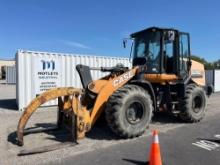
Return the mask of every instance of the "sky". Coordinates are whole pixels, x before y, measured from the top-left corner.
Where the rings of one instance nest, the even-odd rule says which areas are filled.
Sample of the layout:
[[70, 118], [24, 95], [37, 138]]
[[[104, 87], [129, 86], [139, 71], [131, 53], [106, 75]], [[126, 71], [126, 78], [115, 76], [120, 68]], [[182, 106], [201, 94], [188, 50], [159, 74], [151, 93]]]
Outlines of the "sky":
[[220, 58], [220, 0], [133, 0], [43, 0], [0, 0], [0, 59], [14, 59], [17, 49], [27, 50], [66, 53], [72, 53], [107, 56], [125, 57], [129, 57], [130, 51], [129, 45], [125, 50], [123, 47], [122, 40], [130, 35], [129, 34], [152, 26], [167, 27], [175, 28], [185, 32], [189, 32], [191, 36], [191, 50], [192, 54], [197, 55], [211, 62]]

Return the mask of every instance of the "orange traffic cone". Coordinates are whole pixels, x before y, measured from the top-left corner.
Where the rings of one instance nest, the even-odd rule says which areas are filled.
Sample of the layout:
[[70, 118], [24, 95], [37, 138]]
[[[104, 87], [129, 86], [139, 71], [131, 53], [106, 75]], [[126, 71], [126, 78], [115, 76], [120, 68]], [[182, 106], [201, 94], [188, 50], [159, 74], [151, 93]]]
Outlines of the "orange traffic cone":
[[162, 165], [161, 155], [160, 151], [159, 140], [158, 133], [155, 129], [153, 132], [153, 141], [151, 147], [150, 157], [149, 161], [149, 165]]

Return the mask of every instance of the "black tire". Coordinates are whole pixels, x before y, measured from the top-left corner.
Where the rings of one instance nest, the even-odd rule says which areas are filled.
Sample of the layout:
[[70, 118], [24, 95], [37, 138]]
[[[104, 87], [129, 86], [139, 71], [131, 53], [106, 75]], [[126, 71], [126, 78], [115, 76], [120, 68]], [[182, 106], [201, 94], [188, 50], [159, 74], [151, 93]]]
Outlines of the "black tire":
[[197, 122], [198, 122], [204, 118], [206, 110], [206, 96], [205, 92], [201, 87], [197, 86], [194, 84], [189, 84], [186, 88], [185, 98], [181, 101], [180, 105], [181, 109], [181, 114], [180, 112], [179, 116], [183, 121], [192, 123]]
[[119, 89], [111, 96], [110, 97], [107, 103], [105, 112], [106, 118], [107, 123], [111, 130], [119, 136], [125, 138], [131, 138], [136, 137], [142, 135], [147, 127], [148, 127], [151, 120], [153, 107], [151, 98], [147, 91], [140, 87], [135, 85], [125, 85], [125, 86]]

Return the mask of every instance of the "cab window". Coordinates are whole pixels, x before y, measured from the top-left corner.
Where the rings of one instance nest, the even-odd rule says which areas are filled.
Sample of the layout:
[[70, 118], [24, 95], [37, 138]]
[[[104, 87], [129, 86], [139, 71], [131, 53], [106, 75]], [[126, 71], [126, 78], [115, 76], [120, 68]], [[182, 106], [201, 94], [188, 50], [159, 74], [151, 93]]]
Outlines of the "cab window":
[[179, 51], [180, 51], [179, 53], [180, 57], [179, 55], [180, 60], [179, 63], [180, 71], [187, 71], [187, 64], [188, 58], [190, 54], [189, 47], [189, 38], [188, 34], [186, 34], [182, 33], [181, 35], [180, 33], [179, 42]]

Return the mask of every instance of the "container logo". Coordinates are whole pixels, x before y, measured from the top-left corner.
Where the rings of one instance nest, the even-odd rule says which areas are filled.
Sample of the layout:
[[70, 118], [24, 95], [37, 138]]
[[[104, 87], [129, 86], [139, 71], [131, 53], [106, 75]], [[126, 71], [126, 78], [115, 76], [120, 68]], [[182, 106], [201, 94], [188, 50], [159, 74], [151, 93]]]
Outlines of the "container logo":
[[[38, 71], [38, 75], [43, 76], [38, 78], [45, 79], [47, 79], [45, 78], [49, 79], [54, 77], [49, 77], [52, 76], [58, 75], [58, 72], [56, 68], [55, 67], [55, 60], [40, 60], [40, 68], [42, 68]], [[47, 77], [44, 76], [47, 75]]]
[[42, 68], [43, 70], [50, 69], [54, 70], [55, 68], [55, 61], [52, 60], [50, 61], [41, 60], [42, 64]]
[[35, 90], [36, 95], [37, 95], [52, 88], [56, 88], [56, 87], [60, 86], [60, 66], [59, 61], [55, 59], [41, 58], [36, 58], [38, 59], [34, 60], [35, 66], [35, 76], [36, 74], [35, 81]]

